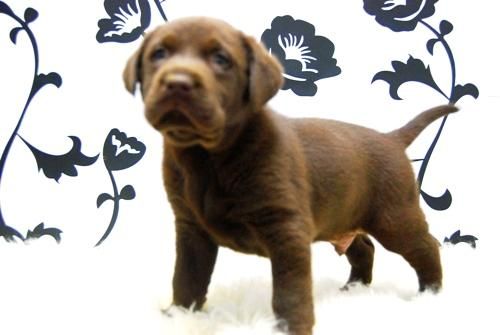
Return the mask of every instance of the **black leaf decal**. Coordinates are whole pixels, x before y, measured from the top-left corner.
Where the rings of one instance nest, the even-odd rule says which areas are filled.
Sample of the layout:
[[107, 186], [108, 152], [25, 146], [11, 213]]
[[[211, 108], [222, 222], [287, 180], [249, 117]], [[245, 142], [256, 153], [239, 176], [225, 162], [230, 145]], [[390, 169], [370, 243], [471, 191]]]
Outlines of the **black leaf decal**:
[[98, 208], [106, 201], [110, 200], [114, 200], [114, 198], [109, 194], [107, 193], [103, 193], [99, 195], [97, 199], [97, 208]]
[[77, 176], [78, 174], [75, 166], [88, 166], [93, 164], [99, 156], [89, 157], [85, 155], [81, 152], [81, 142], [79, 138], [75, 136], [69, 136], [73, 143], [72, 149], [64, 155], [53, 155], [42, 152], [33, 146], [23, 138], [20, 137], [32, 152], [37, 162], [39, 170], [43, 170], [45, 176], [58, 181], [62, 174], [70, 176]]
[[3, 13], [11, 17], [15, 17], [15, 15], [13, 11], [11, 9], [5, 2], [1, 1], [0, 2], [0, 13]]
[[126, 185], [125, 188], [124, 186], [120, 192], [120, 199], [126, 200], [130, 200], [134, 199], [136, 195], [135, 190], [132, 185]]
[[44, 223], [40, 223], [33, 231], [29, 230], [27, 234], [27, 239], [37, 239], [43, 236], [49, 236], [53, 237], [59, 244], [61, 241], [61, 235], [62, 231], [60, 229], [54, 228], [46, 228], [44, 227]]
[[434, 47], [437, 42], [439, 42], [439, 39], [435, 38], [433, 38], [429, 40], [426, 45], [428, 52], [432, 55], [433, 55]]
[[447, 189], [444, 194], [439, 197], [435, 197], [428, 194], [422, 190], [420, 190], [422, 197], [429, 207], [433, 208], [435, 210], [442, 211], [447, 209], [451, 206], [452, 202], [452, 196], [449, 190]]
[[462, 85], [456, 85], [453, 91], [453, 92], [452, 96], [450, 100], [454, 103], [458, 101], [463, 97], [468, 95], [474, 97], [476, 100], [479, 96], [479, 91], [477, 87], [473, 84], [469, 83], [470, 84]]
[[34, 95], [41, 88], [46, 85], [51, 84], [59, 88], [62, 84], [62, 80], [61, 76], [57, 73], [56, 72], [52, 72], [48, 74], [39, 73], [36, 77], [33, 85], [33, 89], [32, 94]]
[[[16, 230], [15, 229], [4, 224], [3, 223], [2, 225], [3, 221], [0, 216], [0, 237], [3, 237], [7, 242], [11, 242], [15, 240], [14, 236], [15, 237], [19, 238], [22, 242], [25, 238]], [[0, 11], [1, 9], [1, 1], [0, 3]]]
[[444, 37], [446, 35], [447, 35], [453, 31], [453, 26], [449, 21], [445, 20], [444, 20], [442, 21], [441, 22], [439, 28], [442, 37]]
[[12, 29], [9, 36], [10, 36], [10, 41], [11, 39], [12, 43], [16, 44], [17, 40], [17, 36], [19, 32], [23, 30], [23, 28], [21, 27], [17, 27]]
[[25, 10], [24, 17], [26, 24], [28, 24], [32, 22], [37, 18], [39, 14], [38, 13], [35, 9], [31, 8], [28, 8]]
[[396, 100], [402, 100], [398, 94], [398, 88], [405, 83], [414, 81], [422, 83], [442, 93], [439, 87], [436, 83], [433, 77], [429, 66], [425, 66], [423, 62], [419, 59], [415, 59], [411, 55], [406, 63], [398, 61], [393, 61], [392, 64], [395, 71], [382, 71], [376, 74], [373, 79], [372, 82], [379, 80], [383, 80], [390, 84], [390, 96]]
[[458, 244], [459, 243], [469, 243], [472, 248], [476, 248], [476, 241], [479, 239], [474, 236], [470, 235], [461, 235], [461, 231], [457, 230], [456, 232], [452, 234], [449, 238], [445, 236], [444, 242], [446, 243], [450, 243], [454, 245]]

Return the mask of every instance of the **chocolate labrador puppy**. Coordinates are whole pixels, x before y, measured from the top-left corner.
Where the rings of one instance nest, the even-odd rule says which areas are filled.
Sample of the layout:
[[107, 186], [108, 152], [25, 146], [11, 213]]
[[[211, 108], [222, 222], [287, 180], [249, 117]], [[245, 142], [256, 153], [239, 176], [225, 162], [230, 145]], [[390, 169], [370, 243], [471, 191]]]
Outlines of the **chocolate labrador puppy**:
[[126, 88], [132, 93], [139, 82], [145, 105], [146, 119], [164, 136], [164, 183], [175, 217], [177, 255], [173, 283], [173, 304], [200, 309], [204, 303], [219, 246], [269, 258], [272, 264], [273, 290], [272, 306], [277, 317], [285, 323], [290, 334], [311, 335], [314, 322], [311, 271], [311, 242], [326, 241], [332, 243], [339, 254], [345, 254], [352, 267], [348, 283], [359, 282], [369, 284], [372, 278], [374, 247], [367, 235], [371, 235], [386, 248], [403, 256], [416, 271], [421, 290], [439, 290], [442, 278], [438, 243], [431, 235], [419, 204], [419, 192], [411, 165], [404, 150], [426, 126], [438, 118], [456, 111], [455, 106], [445, 105], [424, 112], [398, 130], [386, 134], [358, 126], [331, 120], [311, 119], [293, 119], [274, 113], [264, 105], [277, 93], [283, 82], [281, 65], [262, 45], [226, 23], [215, 19], [198, 17], [175, 20], [159, 27], [147, 35], [138, 51], [130, 58], [124, 72]]

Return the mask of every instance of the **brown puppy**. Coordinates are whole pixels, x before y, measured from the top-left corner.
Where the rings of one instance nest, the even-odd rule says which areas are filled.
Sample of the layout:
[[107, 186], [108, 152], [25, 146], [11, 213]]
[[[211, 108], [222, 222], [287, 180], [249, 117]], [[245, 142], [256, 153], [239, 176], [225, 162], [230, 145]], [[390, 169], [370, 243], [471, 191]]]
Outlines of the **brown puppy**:
[[141, 85], [147, 119], [164, 137], [164, 184], [176, 218], [177, 256], [173, 281], [174, 305], [201, 308], [204, 303], [219, 246], [271, 258], [273, 280], [273, 308], [277, 317], [285, 321], [291, 334], [300, 335], [311, 334], [314, 321], [311, 281], [310, 244], [315, 241], [331, 241], [339, 254], [345, 253], [352, 267], [348, 283], [359, 281], [367, 285], [371, 281], [374, 247], [366, 234], [372, 235], [386, 248], [403, 256], [417, 272], [421, 290], [439, 290], [442, 277], [438, 244], [430, 234], [419, 204], [419, 194], [412, 169], [404, 150], [428, 124], [440, 117], [457, 110], [454, 106], [441, 106], [422, 113], [401, 129], [385, 134], [362, 127], [330, 120], [308, 119], [290, 119], [272, 112], [264, 105], [282, 86], [282, 70], [279, 64], [259, 43], [224, 22], [206, 18], [189, 18], [170, 22], [148, 34], [139, 50], [130, 58], [124, 73], [125, 86], [132, 93], [138, 81]]

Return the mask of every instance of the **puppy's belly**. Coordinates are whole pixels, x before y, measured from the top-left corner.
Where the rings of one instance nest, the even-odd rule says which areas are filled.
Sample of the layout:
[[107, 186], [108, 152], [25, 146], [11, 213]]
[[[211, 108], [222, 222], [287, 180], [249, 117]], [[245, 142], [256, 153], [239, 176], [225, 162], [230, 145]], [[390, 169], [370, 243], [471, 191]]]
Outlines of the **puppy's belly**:
[[222, 222], [218, 224], [210, 223], [206, 223], [205, 229], [206, 229], [214, 242], [220, 246], [229, 248], [235, 251], [247, 254], [251, 254], [268, 257], [268, 253], [251, 231], [246, 226], [239, 223], [232, 222], [232, 223]]
[[262, 247], [256, 243], [252, 243], [252, 241], [246, 240], [243, 241], [235, 239], [233, 240], [223, 239], [225, 240], [216, 240], [216, 243], [220, 246], [226, 247], [234, 251], [243, 253], [247, 254], [256, 255], [264, 257], [268, 257], [269, 256], [266, 250]]
[[351, 232], [353, 233], [348, 233], [337, 236], [336, 236], [328, 241], [333, 244], [337, 253], [340, 255], [346, 254], [345, 253], [352, 243], [355, 238], [358, 234], [357, 232]]

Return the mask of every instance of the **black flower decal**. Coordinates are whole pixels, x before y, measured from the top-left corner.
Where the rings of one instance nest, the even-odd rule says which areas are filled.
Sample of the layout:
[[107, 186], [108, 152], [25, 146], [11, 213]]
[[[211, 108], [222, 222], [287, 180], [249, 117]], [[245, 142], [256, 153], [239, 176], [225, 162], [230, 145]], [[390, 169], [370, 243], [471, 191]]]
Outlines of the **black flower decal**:
[[111, 171], [116, 171], [126, 169], [134, 165], [143, 157], [146, 148], [145, 145], [134, 137], [128, 137], [125, 133], [121, 132], [117, 129], [112, 129], [106, 138], [103, 150], [103, 155], [106, 168]]
[[376, 22], [397, 32], [404, 31], [413, 31], [420, 20], [434, 15], [435, 9], [434, 5], [439, 0], [368, 0], [364, 0], [364, 8], [367, 13], [375, 16]]
[[113, 189], [113, 195], [107, 193], [103, 193], [98, 196], [96, 204], [98, 208], [105, 202], [111, 200], [113, 201], [113, 211], [111, 219], [107, 229], [101, 238], [97, 243], [96, 246], [100, 245], [109, 235], [115, 226], [118, 216], [120, 200], [130, 200], [134, 199], [136, 195], [135, 190], [132, 185], [126, 185], [119, 191], [114, 177], [113, 172], [129, 168], [137, 163], [143, 156], [146, 150], [146, 146], [134, 137], [128, 137], [125, 133], [121, 132], [117, 129], [112, 129], [109, 133], [105, 141], [103, 149], [103, 157], [106, 168], [110, 177]]
[[148, 0], [104, 0], [104, 6], [109, 18], [102, 19], [98, 21], [99, 30], [96, 36], [97, 41], [101, 43], [108, 42], [128, 43], [138, 39], [149, 25], [151, 20], [151, 10]]
[[316, 94], [317, 88], [315, 81], [322, 79], [339, 75], [342, 71], [337, 65], [337, 61], [333, 56], [335, 48], [333, 43], [325, 37], [315, 35], [315, 27], [311, 24], [302, 20], [296, 20], [290, 16], [277, 17], [272, 21], [271, 28], [264, 31], [261, 37], [262, 41], [266, 46], [281, 62], [284, 68], [285, 85], [281, 88], [284, 90], [290, 89], [296, 94], [300, 96], [312, 96]]

